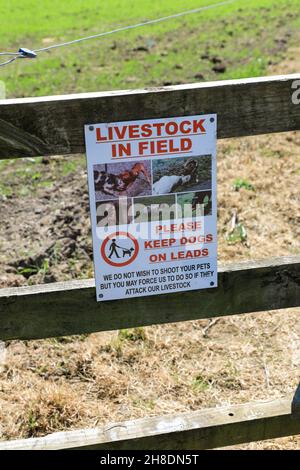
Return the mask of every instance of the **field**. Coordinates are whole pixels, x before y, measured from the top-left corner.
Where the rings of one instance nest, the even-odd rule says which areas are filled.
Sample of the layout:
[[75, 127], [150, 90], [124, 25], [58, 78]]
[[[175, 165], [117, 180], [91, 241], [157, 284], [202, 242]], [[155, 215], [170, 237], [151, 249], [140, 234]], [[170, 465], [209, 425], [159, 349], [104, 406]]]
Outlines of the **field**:
[[[208, 321], [198, 321], [115, 332], [29, 342], [10, 341], [3, 352], [0, 376], [0, 439], [36, 436], [59, 430], [93, 426], [113, 421], [255, 400], [278, 398], [294, 390], [299, 380], [300, 344], [299, 308], [281, 312], [269, 312]], [[35, 62], [22, 60], [0, 69], [0, 78], [5, 84], [8, 97], [16, 97], [143, 87], [180, 83], [299, 72], [300, 0], [241, 0], [230, 5], [173, 21], [41, 54]], [[77, 155], [71, 158], [58, 157], [0, 161], [0, 287], [93, 277], [92, 255], [85, 160], [84, 156]], [[299, 189], [300, 185], [299, 160], [300, 133], [229, 140], [218, 142], [218, 214], [219, 258], [220, 262], [298, 254], [300, 249]], [[111, 0], [105, 3], [93, 0], [62, 2], [56, 0], [40, 2], [11, 0], [9, 4], [1, 0], [0, 13], [7, 20], [1, 23], [2, 50], [15, 50], [20, 46], [31, 48], [40, 47], [183, 10], [213, 3], [208, 0], [182, 1]], [[300, 448], [300, 437], [249, 444], [239, 448]]]
[[[232, 4], [187, 17], [95, 40], [40, 54], [35, 64], [23, 61], [1, 70], [1, 76], [7, 87], [7, 96], [32, 96], [152, 86], [174, 83], [184, 83], [223, 78], [233, 78], [263, 75], [270, 62], [277, 61], [284, 56], [286, 45], [300, 24], [298, 0], [240, 0]], [[63, 2], [57, 0], [33, 1], [1, 0], [0, 15], [7, 20], [1, 23], [0, 28], [2, 50], [6, 49], [16, 51], [19, 47], [40, 48], [134, 23], [217, 2], [210, 0], [163, 0], [111, 0], [104, 2], [94, 0]]]

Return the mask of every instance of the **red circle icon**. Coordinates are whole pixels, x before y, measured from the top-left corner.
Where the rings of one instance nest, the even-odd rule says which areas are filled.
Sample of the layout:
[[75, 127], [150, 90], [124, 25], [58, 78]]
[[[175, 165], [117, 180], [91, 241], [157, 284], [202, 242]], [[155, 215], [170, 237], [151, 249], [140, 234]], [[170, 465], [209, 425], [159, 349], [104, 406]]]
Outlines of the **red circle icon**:
[[126, 232], [116, 232], [112, 234], [105, 238], [101, 246], [101, 254], [104, 261], [108, 264], [115, 267], [123, 267], [128, 265], [132, 263], [136, 258], [138, 254], [139, 250], [139, 245], [137, 240], [130, 233]]

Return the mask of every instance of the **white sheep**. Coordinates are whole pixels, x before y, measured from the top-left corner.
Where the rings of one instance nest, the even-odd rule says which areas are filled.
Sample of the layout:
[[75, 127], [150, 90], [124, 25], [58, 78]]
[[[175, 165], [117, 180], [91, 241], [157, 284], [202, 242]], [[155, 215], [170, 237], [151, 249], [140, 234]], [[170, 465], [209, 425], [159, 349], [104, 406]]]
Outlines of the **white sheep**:
[[153, 194], [156, 195], [166, 194], [171, 193], [173, 189], [177, 186], [187, 184], [191, 179], [191, 175], [182, 176], [172, 175], [170, 176], [164, 176], [158, 180], [158, 181], [153, 184]]

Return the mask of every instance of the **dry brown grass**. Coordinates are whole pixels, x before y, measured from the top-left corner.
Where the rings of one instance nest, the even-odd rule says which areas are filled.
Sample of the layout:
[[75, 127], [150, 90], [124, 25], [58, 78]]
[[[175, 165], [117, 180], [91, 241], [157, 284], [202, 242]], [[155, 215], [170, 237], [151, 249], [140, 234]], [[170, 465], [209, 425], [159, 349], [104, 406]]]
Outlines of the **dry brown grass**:
[[[7, 358], [1, 373], [0, 396], [1, 439], [42, 435], [58, 430], [92, 426], [115, 421], [269, 398], [278, 398], [294, 390], [299, 379], [300, 357], [300, 339], [299, 308], [285, 311], [221, 318], [205, 332], [208, 321], [204, 320], [118, 332], [39, 341], [23, 342], [12, 341], [7, 346]], [[299, 189], [300, 185], [299, 158], [300, 133], [222, 141], [218, 146], [218, 206], [219, 254], [220, 262], [300, 253], [299, 234]], [[231, 244], [225, 239], [234, 209], [247, 232], [247, 241]], [[299, 448], [300, 438], [296, 437], [261, 443], [251, 443], [237, 448]], [[256, 190], [233, 190], [233, 183], [238, 178], [248, 180]], [[299, 63], [292, 58], [281, 67], [286, 71], [293, 72]]]
[[269, 312], [260, 316], [253, 314], [242, 317], [222, 318], [204, 335], [204, 329], [208, 321], [199, 321], [163, 326], [143, 328], [144, 338], [116, 333], [93, 334], [86, 338], [73, 337], [71, 341], [61, 343], [54, 340], [27, 342], [12, 342], [7, 349], [9, 357], [3, 373], [0, 399], [3, 406], [1, 419], [3, 438], [21, 436], [26, 437], [46, 434], [55, 430], [92, 426], [113, 421], [202, 408], [263, 399], [279, 397], [291, 392], [297, 384], [300, 361], [300, 328], [297, 322], [297, 311], [290, 310], [285, 312]]

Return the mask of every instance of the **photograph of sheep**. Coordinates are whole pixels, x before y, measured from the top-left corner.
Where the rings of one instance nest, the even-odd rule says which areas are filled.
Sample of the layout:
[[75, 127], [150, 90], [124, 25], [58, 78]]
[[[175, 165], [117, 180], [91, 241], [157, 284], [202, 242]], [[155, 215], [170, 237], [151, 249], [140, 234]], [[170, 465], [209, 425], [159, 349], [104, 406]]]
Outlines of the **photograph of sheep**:
[[204, 155], [206, 156], [184, 157], [164, 159], [154, 160], [152, 164], [153, 180], [152, 191], [153, 195], [158, 195], [191, 191], [207, 190], [211, 189], [211, 155]]

